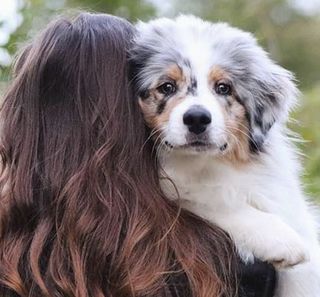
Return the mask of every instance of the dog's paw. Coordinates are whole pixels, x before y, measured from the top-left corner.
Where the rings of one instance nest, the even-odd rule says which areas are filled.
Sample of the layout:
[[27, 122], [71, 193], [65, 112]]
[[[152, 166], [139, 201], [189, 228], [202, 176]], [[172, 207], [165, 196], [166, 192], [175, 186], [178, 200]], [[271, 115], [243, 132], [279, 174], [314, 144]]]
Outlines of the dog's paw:
[[262, 238], [264, 240], [260, 244], [256, 244], [253, 249], [253, 254], [258, 258], [262, 260], [273, 264], [277, 268], [286, 268], [294, 266], [305, 262], [309, 260], [309, 254], [307, 249], [305, 245], [298, 235], [294, 232], [288, 232], [281, 235], [279, 234], [270, 234], [270, 236], [267, 235]]
[[287, 245], [282, 248], [278, 249], [274, 255], [270, 255], [270, 259], [265, 260], [273, 264], [273, 266], [279, 269], [282, 268], [288, 268], [305, 262], [309, 260], [309, 255], [307, 251], [301, 246], [299, 246], [291, 247]]
[[285, 233], [281, 232], [274, 232], [274, 229], [270, 229], [261, 234], [253, 234], [247, 235], [246, 239], [240, 241], [233, 237], [238, 250], [238, 254], [245, 263], [249, 263], [254, 261], [254, 257], [272, 264], [277, 268], [286, 268], [294, 266], [309, 260], [309, 254], [305, 245], [298, 235], [292, 229], [287, 229]]

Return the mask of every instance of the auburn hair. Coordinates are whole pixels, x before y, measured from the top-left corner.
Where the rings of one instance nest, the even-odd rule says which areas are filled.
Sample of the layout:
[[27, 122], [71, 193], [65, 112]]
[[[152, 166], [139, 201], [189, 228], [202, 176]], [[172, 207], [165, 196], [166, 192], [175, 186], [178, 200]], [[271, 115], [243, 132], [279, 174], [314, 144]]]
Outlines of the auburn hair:
[[0, 115], [1, 124], [0, 269], [0, 296], [44, 297], [68, 297], [195, 296], [200, 297], [235, 296], [235, 259], [233, 244], [224, 232], [185, 210], [165, 196], [159, 185], [158, 165], [147, 130], [130, 86], [128, 75], [127, 52], [131, 45], [134, 32], [133, 26], [125, 20], [108, 15], [83, 13], [73, 19], [60, 18], [52, 23], [21, 52], [15, 64], [13, 80], [5, 96]]

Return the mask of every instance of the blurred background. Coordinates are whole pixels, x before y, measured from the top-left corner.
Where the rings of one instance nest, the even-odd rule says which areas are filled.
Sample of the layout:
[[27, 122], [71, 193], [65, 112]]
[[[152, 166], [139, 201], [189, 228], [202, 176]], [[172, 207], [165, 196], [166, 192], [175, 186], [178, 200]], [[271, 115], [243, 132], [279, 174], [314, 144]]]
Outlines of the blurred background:
[[300, 133], [305, 141], [299, 144], [303, 157], [305, 168], [303, 180], [307, 192], [320, 203], [320, 60], [320, 0], [160, 0], [0, 0], [0, 97], [5, 91], [6, 86], [10, 80], [10, 65], [19, 46], [40, 30], [53, 18], [57, 15], [77, 9], [101, 12], [105, 12], [121, 16], [131, 21], [144, 20], [160, 16], [174, 16], [180, 13], [191, 13], [212, 21], [225, 21], [255, 34], [261, 44], [271, 55], [273, 59], [283, 66], [295, 73], [302, 95], [301, 105], [292, 116], [291, 127], [294, 131]]

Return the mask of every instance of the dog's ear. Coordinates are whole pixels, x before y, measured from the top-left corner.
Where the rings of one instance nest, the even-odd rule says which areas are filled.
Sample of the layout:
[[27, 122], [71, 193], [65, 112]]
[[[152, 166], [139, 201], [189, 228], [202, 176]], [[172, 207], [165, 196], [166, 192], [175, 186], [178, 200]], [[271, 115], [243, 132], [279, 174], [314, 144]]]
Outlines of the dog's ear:
[[275, 122], [282, 123], [287, 119], [289, 111], [296, 101], [298, 92], [293, 81], [293, 77], [291, 73], [280, 67], [274, 64], [270, 61], [271, 64], [267, 67], [261, 70], [261, 76], [252, 75], [252, 81], [249, 85], [251, 86], [250, 91], [251, 100], [248, 102], [250, 111], [249, 118], [250, 123], [251, 145], [251, 149], [260, 151], [261, 150], [269, 131]]
[[243, 51], [241, 56], [237, 55], [238, 59], [240, 58], [242, 62], [247, 64], [244, 68], [246, 73], [242, 73], [240, 78], [236, 79], [238, 84], [237, 89], [239, 98], [246, 109], [250, 132], [250, 147], [253, 152], [258, 152], [262, 150], [269, 131], [275, 123], [283, 123], [287, 118], [289, 112], [296, 102], [299, 93], [295, 85], [293, 74], [273, 62], [262, 48], [258, 46], [255, 40], [250, 34], [246, 36], [250, 38], [249, 43], [242, 47]]

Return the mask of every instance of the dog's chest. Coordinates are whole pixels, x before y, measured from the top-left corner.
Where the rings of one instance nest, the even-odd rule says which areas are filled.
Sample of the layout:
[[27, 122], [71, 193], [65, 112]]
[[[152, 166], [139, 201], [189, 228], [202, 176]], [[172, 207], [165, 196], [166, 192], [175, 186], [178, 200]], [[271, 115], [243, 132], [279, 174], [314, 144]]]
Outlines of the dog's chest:
[[163, 190], [168, 194], [168, 197], [179, 198], [182, 206], [199, 215], [214, 222], [214, 218], [223, 214], [237, 213], [238, 210], [249, 205], [264, 212], [273, 213], [283, 217], [284, 221], [292, 223], [294, 225], [300, 225], [299, 218], [296, 214], [302, 206], [296, 193], [296, 187], [290, 185], [286, 179], [286, 175], [280, 175], [266, 167], [248, 166], [244, 168], [235, 168], [227, 164], [218, 162], [211, 159], [184, 159], [172, 158], [162, 165], [166, 173], [172, 181], [174, 186], [168, 180], [163, 180], [162, 185]]
[[165, 166], [165, 171], [173, 182], [176, 188], [173, 187], [171, 183], [167, 181], [163, 181], [162, 186], [165, 192], [169, 194], [172, 197], [177, 197], [176, 190], [177, 189], [183, 206], [196, 213], [206, 218], [211, 217], [211, 215], [227, 209], [235, 209], [239, 205], [245, 203], [253, 196], [249, 186], [245, 184], [243, 176], [227, 168], [219, 166], [202, 166], [197, 169], [196, 164], [190, 164], [187, 168], [185, 164], [174, 163], [173, 165]]

